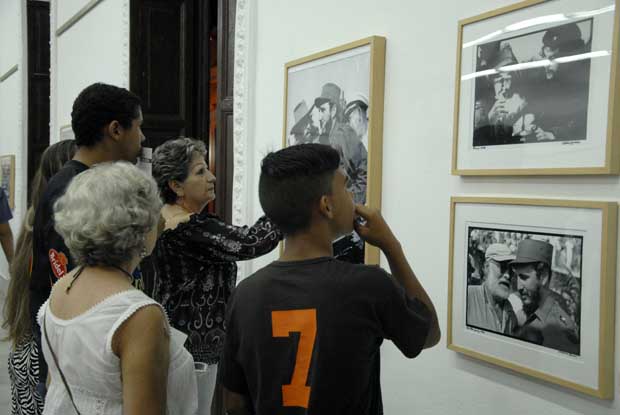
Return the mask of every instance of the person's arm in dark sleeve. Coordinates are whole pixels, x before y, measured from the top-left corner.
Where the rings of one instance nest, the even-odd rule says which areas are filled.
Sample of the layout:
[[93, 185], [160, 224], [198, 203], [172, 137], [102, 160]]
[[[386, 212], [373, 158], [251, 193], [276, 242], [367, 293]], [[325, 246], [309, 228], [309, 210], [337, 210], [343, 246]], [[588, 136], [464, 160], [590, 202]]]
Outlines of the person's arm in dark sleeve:
[[[37, 239], [41, 238], [33, 252], [33, 267], [31, 288], [36, 292], [36, 298], [44, 301], [50, 294], [52, 286], [60, 279], [73, 269], [75, 265], [71, 258], [69, 250], [66, 246], [63, 239], [55, 230], [51, 224], [43, 227], [41, 234], [36, 236]], [[39, 307], [43, 304], [35, 301]]]
[[407, 260], [400, 244], [383, 218], [378, 210], [368, 208], [357, 204], [356, 209], [356, 213], [362, 217], [366, 222], [365, 224], [356, 223], [355, 228], [359, 235], [369, 243], [378, 247], [382, 250], [388, 260], [392, 274], [405, 291], [409, 299], [418, 299], [410, 301], [418, 301], [424, 304], [428, 308], [430, 315], [430, 321], [428, 333], [426, 340], [424, 344], [424, 348], [429, 348], [437, 344], [441, 337], [441, 333], [435, 308], [433, 303], [411, 268]]
[[50, 290], [57, 280], [63, 277], [75, 267], [75, 265], [71, 258], [69, 250], [65, 244], [63, 239], [56, 231], [53, 227], [46, 233], [47, 247], [46, 247], [49, 264], [49, 272]]
[[383, 337], [392, 341], [407, 358], [415, 358], [421, 351], [427, 347], [432, 321], [432, 314], [429, 308], [417, 298], [410, 296], [396, 279], [383, 270], [377, 267], [378, 275], [372, 276], [375, 278], [373, 291], [377, 299], [377, 313], [381, 326]]
[[1, 245], [8, 262], [11, 263], [14, 255], [14, 239], [12, 231], [8, 222], [13, 218], [6, 194], [2, 188], [0, 188], [0, 245]]
[[424, 304], [428, 309], [430, 318], [428, 335], [423, 348], [429, 348], [435, 346], [440, 341], [441, 335], [438, 319], [434, 305], [432, 301], [419, 281], [410, 266], [399, 242], [383, 251], [389, 263], [392, 274], [404, 289], [408, 297], [413, 298], [417, 302]]
[[273, 250], [282, 238], [280, 230], [267, 218], [263, 216], [251, 227], [229, 225], [212, 215], [201, 215], [193, 217], [187, 225], [178, 230], [178, 236], [170, 239], [170, 248], [182, 253], [197, 256], [204, 256], [213, 261], [235, 261], [252, 259], [263, 255]]

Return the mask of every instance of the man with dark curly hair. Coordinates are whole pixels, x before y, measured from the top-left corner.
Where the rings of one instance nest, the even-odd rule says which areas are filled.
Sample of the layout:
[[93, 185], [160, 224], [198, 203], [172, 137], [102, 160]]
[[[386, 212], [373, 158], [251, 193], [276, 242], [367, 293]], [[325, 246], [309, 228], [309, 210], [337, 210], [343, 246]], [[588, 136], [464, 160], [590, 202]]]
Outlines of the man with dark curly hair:
[[[52, 177], [36, 209], [33, 231], [33, 258], [30, 291], [31, 297], [30, 308], [33, 319], [33, 333], [40, 349], [40, 329], [34, 319], [40, 307], [49, 296], [53, 284], [71, 270], [75, 265], [63, 240], [54, 228], [53, 209], [54, 203], [62, 196], [72, 179], [92, 166], [103, 162], [123, 160], [135, 163], [141, 151], [141, 144], [144, 139], [141, 129], [142, 120], [141, 103], [140, 98], [126, 89], [101, 83], [96, 83], [84, 88], [74, 102], [71, 115], [77, 150], [73, 159], [66, 163], [60, 171]], [[40, 389], [44, 394], [47, 369], [45, 363], [41, 358]]]

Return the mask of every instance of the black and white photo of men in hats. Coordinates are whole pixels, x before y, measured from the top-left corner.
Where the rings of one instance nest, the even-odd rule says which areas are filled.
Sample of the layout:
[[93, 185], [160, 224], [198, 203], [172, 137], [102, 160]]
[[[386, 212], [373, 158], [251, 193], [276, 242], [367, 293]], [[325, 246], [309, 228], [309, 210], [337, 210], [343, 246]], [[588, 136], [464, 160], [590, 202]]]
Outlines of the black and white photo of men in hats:
[[523, 304], [523, 309], [526, 315], [526, 321], [516, 333], [516, 336], [537, 344], [579, 356], [580, 350], [579, 331], [575, 323], [562, 306], [563, 302], [562, 298], [549, 288], [552, 276], [552, 270], [553, 246], [548, 242], [532, 239], [523, 239], [518, 246], [515, 258], [510, 264], [517, 278], [517, 289]]
[[289, 133], [289, 145], [303, 144], [316, 142], [319, 136], [318, 111], [314, 104], [309, 110], [305, 100], [301, 100], [294, 108], [294, 117], [295, 123]]

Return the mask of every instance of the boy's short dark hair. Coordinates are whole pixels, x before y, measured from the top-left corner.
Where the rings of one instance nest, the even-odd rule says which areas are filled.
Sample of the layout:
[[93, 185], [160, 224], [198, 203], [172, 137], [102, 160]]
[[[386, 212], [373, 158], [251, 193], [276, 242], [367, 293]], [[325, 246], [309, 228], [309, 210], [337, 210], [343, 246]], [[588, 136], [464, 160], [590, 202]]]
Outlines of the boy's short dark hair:
[[130, 128], [133, 120], [138, 119], [141, 102], [139, 97], [126, 89], [102, 83], [95, 83], [82, 90], [74, 102], [71, 115], [72, 119], [72, 128], [75, 135], [75, 141], [77, 146], [91, 147], [99, 142], [103, 137], [103, 128], [114, 120], [118, 121], [123, 128]]
[[262, 160], [259, 187], [259, 197], [261, 205], [265, 213], [281, 230], [286, 235], [292, 235], [307, 228], [310, 224], [313, 206], [323, 195], [332, 193], [332, 182], [335, 172], [339, 168], [340, 158], [339, 153], [329, 145], [313, 144], [300, 144], [270, 153]]

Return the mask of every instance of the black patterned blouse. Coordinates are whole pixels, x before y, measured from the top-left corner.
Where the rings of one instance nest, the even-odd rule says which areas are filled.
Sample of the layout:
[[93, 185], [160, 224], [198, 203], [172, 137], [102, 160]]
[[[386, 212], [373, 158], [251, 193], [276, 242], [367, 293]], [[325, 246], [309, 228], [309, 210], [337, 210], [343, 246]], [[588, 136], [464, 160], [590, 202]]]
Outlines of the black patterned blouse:
[[225, 306], [236, 283], [237, 267], [235, 261], [256, 258], [273, 250], [281, 239], [281, 233], [269, 219], [262, 217], [251, 227], [240, 227], [228, 225], [216, 216], [207, 213], [206, 209], [202, 213], [192, 215], [188, 222], [181, 223], [175, 228], [164, 231], [158, 240], [152, 256], [155, 273], [153, 296], [166, 310], [172, 326], [187, 334], [188, 338], [185, 345], [192, 355], [195, 361], [211, 364], [218, 363], [220, 353], [223, 348], [225, 337]]

